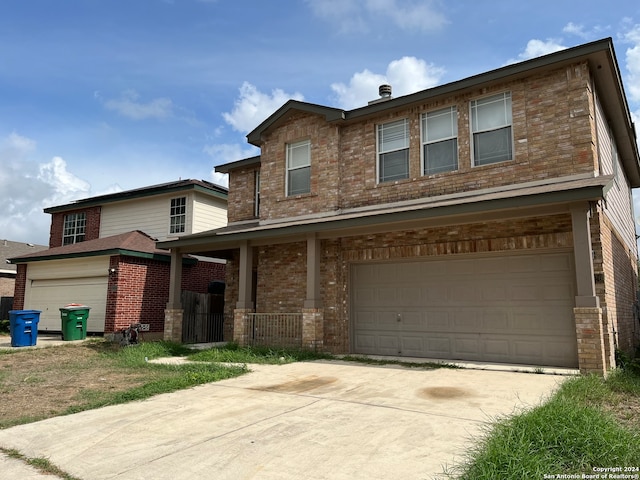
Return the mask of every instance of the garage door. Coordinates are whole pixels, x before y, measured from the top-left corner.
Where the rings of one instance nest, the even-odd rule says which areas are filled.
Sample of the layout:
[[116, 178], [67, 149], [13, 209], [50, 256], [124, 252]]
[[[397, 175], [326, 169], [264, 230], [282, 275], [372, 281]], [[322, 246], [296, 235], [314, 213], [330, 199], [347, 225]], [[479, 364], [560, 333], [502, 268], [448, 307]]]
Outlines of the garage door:
[[574, 292], [574, 272], [571, 252], [530, 255], [474, 257], [398, 263], [356, 264], [352, 268], [353, 349], [356, 353], [424, 357], [443, 359], [577, 367], [577, 342], [573, 318]]
[[38, 327], [39, 331], [53, 331], [57, 332], [61, 330], [61, 320], [59, 308], [72, 303], [84, 304], [91, 307], [87, 324], [87, 332], [104, 333], [106, 305], [107, 283], [107, 276], [101, 277], [91, 277], [67, 279], [41, 279], [32, 281], [29, 296], [29, 303], [30, 309], [42, 310]]

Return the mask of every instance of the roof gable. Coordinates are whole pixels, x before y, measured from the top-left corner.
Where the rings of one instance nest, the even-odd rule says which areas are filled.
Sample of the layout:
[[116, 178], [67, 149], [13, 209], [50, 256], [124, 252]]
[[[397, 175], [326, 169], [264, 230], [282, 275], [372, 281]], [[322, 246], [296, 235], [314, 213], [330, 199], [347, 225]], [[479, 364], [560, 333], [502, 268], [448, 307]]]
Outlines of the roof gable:
[[293, 112], [298, 111], [324, 116], [327, 122], [331, 122], [344, 118], [344, 110], [295, 100], [289, 100], [252, 131], [247, 136], [248, 142], [256, 146], [260, 146], [262, 134], [263, 135], [274, 128], [285, 119]]
[[260, 147], [262, 136], [274, 128], [293, 111], [301, 111], [324, 115], [327, 122], [349, 123], [357, 122], [386, 113], [402, 110], [418, 104], [499, 83], [509, 82], [551, 69], [583, 62], [588, 63], [606, 115], [612, 127], [624, 167], [632, 186], [640, 187], [640, 161], [635, 130], [627, 102], [611, 38], [603, 39], [510, 65], [469, 77], [464, 79], [388, 100], [374, 103], [349, 111], [291, 100], [286, 103], [263, 122], [247, 136], [249, 143]]

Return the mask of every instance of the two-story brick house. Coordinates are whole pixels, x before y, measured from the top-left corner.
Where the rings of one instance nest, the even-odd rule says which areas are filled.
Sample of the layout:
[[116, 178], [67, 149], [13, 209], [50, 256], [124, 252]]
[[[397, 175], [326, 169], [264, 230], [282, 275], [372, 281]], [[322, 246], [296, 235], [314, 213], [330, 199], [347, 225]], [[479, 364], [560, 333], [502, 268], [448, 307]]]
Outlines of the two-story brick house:
[[[164, 312], [168, 300], [170, 261], [169, 251], [156, 248], [156, 241], [170, 239], [226, 225], [227, 189], [209, 182], [198, 180], [181, 180], [173, 182], [79, 200], [68, 204], [47, 208], [45, 212], [51, 214], [50, 249], [12, 259], [18, 269], [14, 302], [14, 308], [41, 309], [39, 331], [61, 331], [60, 308], [71, 302], [91, 306], [87, 328], [89, 332], [111, 335], [134, 323], [150, 324], [150, 331], [145, 338], [162, 337], [164, 329]], [[206, 293], [211, 282], [225, 280], [225, 264], [223, 260], [201, 259], [186, 256], [181, 289]]]
[[[261, 155], [216, 167], [229, 175], [228, 227], [158, 244], [171, 249], [174, 260], [186, 252], [228, 257], [226, 304], [235, 319], [228, 326], [227, 336], [245, 344], [263, 337], [294, 336], [305, 346], [341, 353], [394, 355], [442, 359], [558, 366], [603, 373], [615, 365], [614, 349], [633, 351], [640, 334], [636, 308], [637, 253], [631, 189], [640, 185], [640, 166], [634, 127], [630, 116], [611, 39], [604, 39], [398, 98], [390, 96], [387, 87], [381, 88], [382, 99], [350, 111], [290, 100], [248, 135], [248, 142], [260, 148]], [[171, 290], [166, 324], [179, 324], [181, 308], [176, 288]], [[266, 314], [295, 314], [292, 327], [287, 318]]]

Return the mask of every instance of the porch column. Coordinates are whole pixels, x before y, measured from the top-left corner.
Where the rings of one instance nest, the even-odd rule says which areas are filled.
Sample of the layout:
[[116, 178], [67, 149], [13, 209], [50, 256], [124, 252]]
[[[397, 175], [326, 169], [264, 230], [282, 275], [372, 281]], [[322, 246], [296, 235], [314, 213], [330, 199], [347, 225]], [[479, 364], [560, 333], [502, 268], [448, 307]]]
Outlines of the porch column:
[[182, 342], [182, 333], [183, 311], [181, 301], [182, 258], [182, 252], [178, 249], [171, 249], [171, 257], [169, 281], [169, 297], [165, 312], [164, 332], [163, 337], [165, 341]]
[[314, 233], [307, 234], [307, 266], [306, 289], [306, 298], [304, 305], [304, 309], [315, 309], [322, 308], [322, 302], [320, 294], [320, 269], [321, 243]]
[[253, 248], [248, 241], [243, 241], [240, 246], [238, 300], [234, 311], [233, 340], [240, 345], [247, 345], [248, 333], [247, 314], [254, 312], [253, 295]]
[[588, 202], [571, 205], [572, 226], [576, 277], [577, 294], [575, 299], [576, 307], [599, 307], [599, 299], [596, 295], [595, 291], [595, 287], [593, 263], [593, 253], [592, 249], [589, 216], [590, 218], [590, 206]]
[[236, 306], [237, 309], [253, 309], [254, 307], [252, 299], [253, 297], [253, 284], [252, 280], [253, 260], [253, 249], [248, 241], [244, 241], [240, 246], [239, 271], [239, 285], [238, 300]]
[[596, 373], [604, 376], [612, 364], [606, 358], [604, 342], [605, 338], [603, 326], [602, 312], [595, 288], [593, 261], [590, 226], [590, 206], [588, 202], [571, 205], [571, 210], [576, 281], [576, 292], [574, 314], [576, 328], [579, 370], [583, 373]]

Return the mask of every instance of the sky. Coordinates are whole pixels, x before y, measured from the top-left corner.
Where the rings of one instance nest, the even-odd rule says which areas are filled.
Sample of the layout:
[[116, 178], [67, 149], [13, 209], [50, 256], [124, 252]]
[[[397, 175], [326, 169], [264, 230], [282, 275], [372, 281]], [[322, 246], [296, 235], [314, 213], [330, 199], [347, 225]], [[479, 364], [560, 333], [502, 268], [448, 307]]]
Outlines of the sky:
[[[259, 150], [246, 142], [246, 135], [290, 98], [350, 110], [378, 97], [378, 85], [391, 83], [394, 97], [455, 81], [509, 64], [607, 37], [613, 40], [629, 106], [638, 130], [640, 123], [640, 1], [559, 0], [106, 0], [3, 0], [0, 4], [0, 239], [48, 245], [50, 218], [42, 209], [84, 198], [188, 178], [208, 180], [226, 187], [227, 178], [213, 170], [215, 166], [259, 154]], [[637, 218], [640, 213], [640, 192], [633, 192]]]

